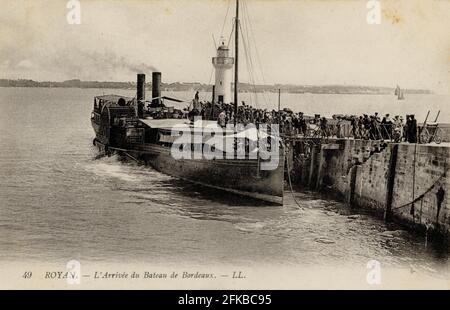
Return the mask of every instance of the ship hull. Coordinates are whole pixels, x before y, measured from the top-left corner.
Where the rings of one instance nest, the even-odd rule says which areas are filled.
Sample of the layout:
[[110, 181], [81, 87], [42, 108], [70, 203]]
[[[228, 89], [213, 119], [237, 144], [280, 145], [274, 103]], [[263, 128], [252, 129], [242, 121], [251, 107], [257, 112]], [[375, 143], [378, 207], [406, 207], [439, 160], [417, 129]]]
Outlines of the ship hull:
[[[141, 161], [159, 171], [166, 174], [197, 184], [211, 188], [236, 194], [267, 202], [272, 204], [283, 205], [284, 170], [284, 154], [279, 154], [279, 166], [274, 170], [260, 170], [258, 160], [248, 159], [218, 159], [214, 160], [200, 159], [176, 159], [171, 156], [170, 152], [170, 148], [154, 144], [145, 144], [143, 145], [129, 145], [121, 148], [109, 147], [109, 151], [125, 154], [134, 159]], [[97, 145], [101, 151], [105, 149], [101, 143], [97, 142]]]

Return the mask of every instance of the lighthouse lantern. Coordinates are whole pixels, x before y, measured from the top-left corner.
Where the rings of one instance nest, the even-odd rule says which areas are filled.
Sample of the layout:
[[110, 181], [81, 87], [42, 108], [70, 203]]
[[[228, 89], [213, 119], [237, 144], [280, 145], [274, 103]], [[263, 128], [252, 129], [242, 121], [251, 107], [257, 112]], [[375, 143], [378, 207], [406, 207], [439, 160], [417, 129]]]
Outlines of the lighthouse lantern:
[[229, 56], [229, 50], [227, 46], [223, 43], [218, 47], [217, 52], [217, 57], [213, 57], [212, 62], [215, 69], [215, 88], [214, 101], [217, 102], [227, 103], [231, 103], [231, 83], [232, 79], [231, 70], [234, 64], [234, 58]]

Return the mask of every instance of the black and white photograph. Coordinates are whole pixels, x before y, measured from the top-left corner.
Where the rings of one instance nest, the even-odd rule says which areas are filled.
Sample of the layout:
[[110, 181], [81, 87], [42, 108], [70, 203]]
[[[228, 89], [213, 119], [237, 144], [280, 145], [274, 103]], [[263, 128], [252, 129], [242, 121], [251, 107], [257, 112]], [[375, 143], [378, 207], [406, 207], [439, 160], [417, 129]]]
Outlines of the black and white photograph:
[[[450, 290], [450, 179], [450, 0], [0, 0], [0, 289], [49, 289], [247, 290], [362, 289], [366, 290], [417, 289]], [[224, 303], [271, 304], [271, 295], [254, 295]], [[214, 305], [214, 300], [195, 299], [187, 294], [179, 297], [178, 304]]]

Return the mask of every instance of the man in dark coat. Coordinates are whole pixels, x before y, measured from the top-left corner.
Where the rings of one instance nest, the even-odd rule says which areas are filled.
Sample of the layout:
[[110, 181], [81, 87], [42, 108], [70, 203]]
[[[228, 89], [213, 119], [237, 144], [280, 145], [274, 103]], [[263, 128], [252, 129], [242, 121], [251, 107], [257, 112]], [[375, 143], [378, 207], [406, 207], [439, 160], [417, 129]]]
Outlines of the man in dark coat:
[[410, 124], [408, 125], [409, 139], [408, 141], [411, 143], [417, 143], [417, 121], [414, 116], [415, 115], [410, 115]]
[[408, 115], [406, 115], [406, 122], [403, 129], [404, 140], [405, 142], [409, 142], [409, 130], [410, 120], [410, 116]]

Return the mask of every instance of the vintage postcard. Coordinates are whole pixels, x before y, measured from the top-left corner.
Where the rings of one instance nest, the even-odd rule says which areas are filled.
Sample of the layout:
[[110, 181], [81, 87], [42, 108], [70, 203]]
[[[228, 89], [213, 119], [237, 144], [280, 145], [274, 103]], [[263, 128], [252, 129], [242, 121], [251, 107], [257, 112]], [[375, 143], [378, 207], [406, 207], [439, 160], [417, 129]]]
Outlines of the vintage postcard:
[[[450, 157], [450, 0], [146, 0], [0, 0], [0, 289], [450, 289], [449, 235], [450, 229], [449, 175]], [[261, 295], [258, 303], [269, 303]]]

